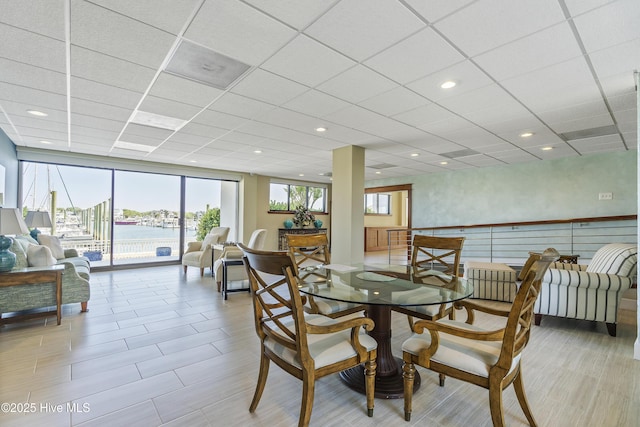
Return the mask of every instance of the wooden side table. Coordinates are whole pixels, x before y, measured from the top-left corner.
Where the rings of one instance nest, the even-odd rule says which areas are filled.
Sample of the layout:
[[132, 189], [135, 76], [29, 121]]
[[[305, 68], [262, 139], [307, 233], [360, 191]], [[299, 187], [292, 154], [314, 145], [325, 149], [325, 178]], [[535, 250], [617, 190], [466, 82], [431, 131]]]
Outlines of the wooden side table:
[[[44, 284], [54, 282], [56, 283], [56, 305], [57, 325], [61, 325], [61, 318], [62, 312], [61, 308], [62, 302], [62, 275], [64, 271], [64, 265], [55, 265], [46, 267], [31, 267], [22, 269], [18, 269], [0, 273], [0, 287], [6, 287], [36, 284]], [[34, 317], [47, 316], [55, 312], [53, 311], [16, 316], [9, 319], [0, 319], [0, 323], [9, 323]]]

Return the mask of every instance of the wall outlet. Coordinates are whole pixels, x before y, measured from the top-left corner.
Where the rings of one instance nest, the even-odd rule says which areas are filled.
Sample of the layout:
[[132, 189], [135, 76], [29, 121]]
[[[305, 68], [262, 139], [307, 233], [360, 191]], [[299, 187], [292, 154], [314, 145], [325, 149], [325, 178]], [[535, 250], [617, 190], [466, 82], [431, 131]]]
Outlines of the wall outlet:
[[610, 192], [606, 193], [599, 193], [598, 198], [598, 200], [612, 200], [613, 196], [614, 195]]

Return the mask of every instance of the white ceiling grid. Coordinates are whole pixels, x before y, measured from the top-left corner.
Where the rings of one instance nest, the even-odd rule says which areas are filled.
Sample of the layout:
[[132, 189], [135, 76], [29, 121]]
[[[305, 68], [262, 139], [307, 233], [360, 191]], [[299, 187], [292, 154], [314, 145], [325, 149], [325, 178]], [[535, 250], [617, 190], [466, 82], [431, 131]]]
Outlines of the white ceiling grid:
[[[636, 0], [450, 0], [445, 2], [418, 0], [137, 0], [0, 0], [0, 121], [0, 127], [17, 145], [252, 173], [327, 183], [334, 149], [354, 144], [366, 148], [366, 180], [509, 164], [632, 149], [637, 147], [637, 106], [633, 72], [640, 69], [640, 3]], [[163, 71], [182, 39], [248, 64], [251, 68], [226, 89], [216, 88]], [[174, 131], [130, 122], [139, 110], [186, 121]], [[614, 134], [565, 142], [560, 134], [604, 126], [614, 126]], [[138, 144], [151, 152], [120, 148], [117, 141]], [[448, 159], [447, 154], [470, 149], [478, 153]], [[445, 91], [439, 85], [451, 79], [458, 85]], [[47, 117], [33, 117], [26, 110], [43, 110]], [[525, 130], [534, 134], [528, 138], [519, 137]], [[66, 43], [71, 47], [68, 68]], [[381, 169], [371, 167], [381, 164], [392, 165]]]

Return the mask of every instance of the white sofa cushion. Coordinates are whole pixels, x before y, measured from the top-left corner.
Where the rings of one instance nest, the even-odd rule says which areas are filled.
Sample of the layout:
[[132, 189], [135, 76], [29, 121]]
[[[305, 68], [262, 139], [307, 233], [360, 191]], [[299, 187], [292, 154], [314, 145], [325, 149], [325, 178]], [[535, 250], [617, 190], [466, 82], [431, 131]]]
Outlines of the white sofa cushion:
[[27, 252], [27, 262], [30, 267], [36, 267], [51, 266], [56, 264], [57, 260], [53, 256], [50, 250], [47, 246], [39, 245], [29, 245]]
[[58, 237], [54, 236], [39, 234], [38, 236], [38, 240], [41, 245], [47, 246], [50, 250], [52, 255], [58, 260], [64, 259], [65, 257], [64, 250], [61, 245]]

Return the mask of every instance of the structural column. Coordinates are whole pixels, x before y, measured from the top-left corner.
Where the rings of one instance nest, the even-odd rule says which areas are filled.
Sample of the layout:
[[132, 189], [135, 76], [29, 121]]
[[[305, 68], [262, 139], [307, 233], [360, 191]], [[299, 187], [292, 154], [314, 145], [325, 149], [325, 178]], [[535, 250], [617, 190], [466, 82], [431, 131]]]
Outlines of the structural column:
[[365, 149], [357, 146], [349, 146], [333, 150], [331, 225], [331, 253], [332, 263], [359, 263], [364, 261], [364, 185]]

